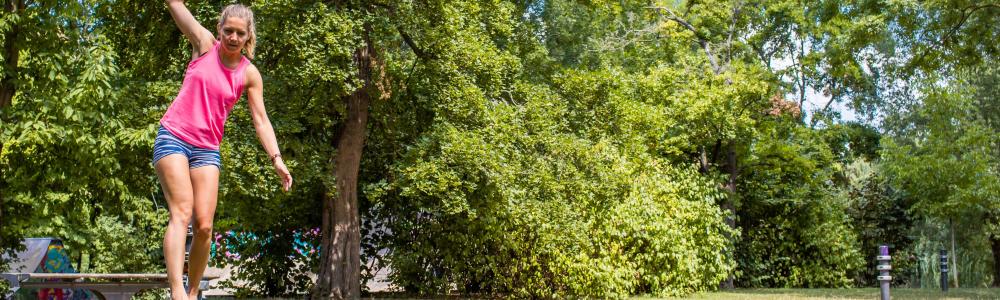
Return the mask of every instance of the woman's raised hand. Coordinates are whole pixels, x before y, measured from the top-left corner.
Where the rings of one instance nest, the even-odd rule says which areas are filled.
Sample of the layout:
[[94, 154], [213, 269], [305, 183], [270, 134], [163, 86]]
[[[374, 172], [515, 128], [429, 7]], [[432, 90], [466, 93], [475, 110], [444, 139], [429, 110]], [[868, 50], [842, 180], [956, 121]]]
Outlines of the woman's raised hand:
[[288, 192], [291, 188], [293, 180], [291, 175], [289, 171], [280, 156], [274, 160], [274, 166], [277, 173], [282, 181], [282, 185], [283, 191]]

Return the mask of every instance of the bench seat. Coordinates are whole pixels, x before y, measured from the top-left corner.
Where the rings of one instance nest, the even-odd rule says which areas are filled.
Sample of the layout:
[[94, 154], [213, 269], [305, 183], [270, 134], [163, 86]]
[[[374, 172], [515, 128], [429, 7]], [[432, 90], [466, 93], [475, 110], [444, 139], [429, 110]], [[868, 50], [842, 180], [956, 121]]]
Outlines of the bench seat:
[[[144, 274], [116, 273], [2, 273], [0, 275], [11, 284], [12, 293], [22, 288], [29, 289], [46, 289], [50, 288], [63, 289], [87, 289], [99, 294], [108, 300], [127, 300], [140, 291], [159, 288], [168, 288], [167, 275], [162, 273]], [[199, 286], [202, 291], [209, 288], [209, 280], [216, 280], [219, 276], [205, 275]], [[47, 281], [28, 281], [32, 279], [38, 279]], [[100, 280], [95, 283], [91, 280]]]

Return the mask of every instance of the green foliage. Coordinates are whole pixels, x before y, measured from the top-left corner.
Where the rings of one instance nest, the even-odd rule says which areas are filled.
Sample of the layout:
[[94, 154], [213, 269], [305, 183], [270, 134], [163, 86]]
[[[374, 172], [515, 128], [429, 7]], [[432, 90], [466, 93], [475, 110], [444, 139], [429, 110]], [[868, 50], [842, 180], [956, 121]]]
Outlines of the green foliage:
[[[254, 63], [264, 75], [266, 103], [282, 152], [296, 180], [293, 193], [283, 193], [258, 143], [246, 105], [238, 104], [227, 126], [216, 231], [227, 233], [220, 243], [241, 258], [218, 256], [213, 264], [234, 266], [237, 296], [297, 296], [309, 289], [317, 257], [298, 255], [293, 246], [296, 236], [320, 225], [323, 199], [337, 195], [333, 166], [345, 114], [342, 97], [362, 86], [351, 56], [367, 39], [375, 46], [371, 117], [360, 176], [364, 279], [380, 268], [391, 268], [393, 283], [411, 292], [545, 298], [583, 297], [622, 298], [637, 294], [678, 296], [715, 288], [732, 273], [738, 285], [756, 287], [839, 287], [871, 284], [874, 247], [885, 242], [893, 246], [898, 283], [931, 282], [928, 253], [945, 245], [948, 218], [959, 228], [959, 271], [969, 275], [963, 286], [987, 282], [988, 238], [998, 232], [998, 153], [996, 78], [996, 5], [959, 1], [521, 1], [323, 2], [292, 0], [250, 0], [257, 18], [258, 50]], [[149, 160], [157, 121], [176, 95], [191, 50], [162, 5], [133, 0], [89, 1], [28, 1], [22, 10], [0, 15], [0, 46], [18, 50], [18, 61], [0, 55], [0, 80], [18, 87], [11, 105], [0, 108], [1, 251], [10, 252], [23, 235], [61, 237], [86, 272], [160, 272], [160, 234], [168, 215]], [[829, 96], [831, 103], [846, 103], [864, 117], [886, 116], [882, 124], [842, 123], [832, 109], [812, 111], [810, 127], [799, 114], [809, 88]], [[213, 32], [220, 7], [231, 1], [188, 1], [194, 17]], [[787, 110], [785, 96], [800, 105]]]
[[935, 218], [950, 218], [968, 211], [988, 211], [998, 206], [1000, 188], [995, 166], [998, 159], [992, 145], [996, 143], [997, 130], [983, 125], [970, 98], [963, 95], [961, 91], [944, 88], [929, 88], [920, 108], [913, 112], [920, 123], [907, 135], [885, 141], [886, 146], [882, 154], [887, 163], [887, 171], [898, 186], [916, 201], [914, 209], [918, 215]]
[[[844, 170], [846, 182], [836, 190], [835, 197], [847, 200], [849, 204], [847, 212], [852, 221], [852, 226], [857, 235], [861, 252], [864, 256], [865, 267], [853, 278], [857, 286], [877, 286], [876, 276], [878, 276], [876, 255], [879, 246], [888, 245], [892, 257], [893, 275], [893, 285], [906, 286], [919, 281], [921, 277], [918, 258], [922, 254], [916, 249], [912, 231], [916, 225], [914, 219], [908, 212], [912, 203], [901, 196], [890, 186], [878, 164], [859, 159], [845, 166]], [[867, 149], [863, 148], [859, 155], [866, 155]]]
[[750, 287], [846, 287], [853, 284], [851, 275], [863, 265], [861, 250], [846, 211], [849, 203], [833, 194], [828, 185], [835, 167], [832, 154], [816, 133], [801, 127], [785, 128], [778, 127], [769, 132], [768, 137], [757, 142], [750, 151], [754, 154], [743, 178], [738, 222], [745, 232], [738, 248], [737, 257], [741, 268], [737, 278], [739, 285]]
[[2, 281], [0, 281], [0, 295], [7, 295], [9, 292], [10, 294], [10, 284], [8, 281], [4, 280]]
[[213, 261], [219, 266], [229, 265], [234, 267], [230, 278], [219, 283], [220, 287], [235, 290], [234, 297], [249, 297], [261, 295], [292, 297], [306, 293], [314, 282], [309, 273], [316, 263], [316, 255], [303, 255], [288, 245], [294, 245], [297, 237], [301, 237], [304, 242], [316, 245], [315, 236], [311, 239], [307, 236], [299, 235], [292, 231], [278, 232], [273, 231], [241, 232], [231, 231], [219, 236], [218, 242]]
[[[994, 280], [993, 265], [994, 258], [988, 237], [984, 233], [984, 227], [992, 227], [989, 220], [982, 219], [982, 215], [970, 213], [955, 219], [951, 222], [934, 219], [919, 219], [910, 229], [910, 235], [913, 239], [912, 252], [913, 257], [907, 257], [917, 265], [906, 271], [912, 280], [913, 278], [916, 286], [936, 288], [940, 286], [940, 263], [939, 250], [947, 250], [949, 257], [949, 281], [952, 287], [986, 287], [991, 286]], [[954, 229], [956, 248], [952, 251], [951, 240]], [[959, 272], [959, 281], [955, 283], [954, 276], [955, 272]]]
[[[114, 88], [119, 85], [120, 71], [114, 63], [117, 58], [109, 41], [98, 31], [91, 30], [94, 20], [88, 13], [91, 2], [45, 3], [20, 11], [20, 39], [12, 41], [21, 51], [17, 81], [19, 87], [11, 105], [4, 110], [4, 119], [9, 121], [2, 130], [3, 151], [0, 155], [3, 173], [5, 203], [17, 209], [3, 212], [5, 216], [14, 216], [12, 227], [17, 233], [29, 236], [53, 236], [61, 238], [69, 249], [76, 250], [75, 255], [89, 252], [96, 256], [120, 254], [126, 248], [150, 242], [139, 240], [115, 244], [120, 237], [108, 235], [126, 232], [145, 232], [159, 225], [160, 217], [149, 198], [153, 182], [146, 154], [151, 151], [152, 128], [132, 112], [139, 106], [129, 102], [121, 90]], [[136, 255], [147, 257], [123, 256], [122, 260], [96, 259], [95, 269], [133, 270], [138, 272], [155, 270], [148, 251], [138, 250]], [[98, 247], [115, 253], [94, 253]]]
[[[713, 288], [732, 266], [723, 251], [728, 247], [721, 212], [713, 204], [720, 194], [691, 169], [668, 166], [664, 161], [629, 150], [631, 146], [617, 146], [617, 142], [595, 133], [596, 141], [582, 138], [557, 120], [576, 119], [583, 124], [574, 127], [599, 133], [609, 122], [572, 115], [570, 107], [591, 99], [564, 99], [537, 86], [516, 85], [514, 97], [516, 104], [489, 102], [490, 110], [480, 112], [495, 123], [463, 130], [447, 121], [436, 123], [392, 169], [388, 180], [370, 185], [366, 193], [381, 214], [389, 232], [407, 232], [389, 237], [393, 281], [412, 292], [441, 293], [455, 285], [463, 293], [496, 293], [518, 297], [553, 297], [576, 296], [621, 297], [638, 293], [677, 295]], [[574, 74], [566, 89], [574, 91], [590, 86], [589, 74]], [[595, 110], [615, 107], [604, 102], [590, 102]], [[674, 271], [665, 274], [659, 271], [667, 268]], [[601, 93], [583, 93], [587, 97]]]
[[[1000, 174], [997, 167], [1000, 161], [996, 146], [1000, 135], [989, 114], [983, 114], [996, 106], [996, 98], [991, 96], [982, 97], [991, 87], [989, 78], [998, 76], [989, 68], [974, 68], [960, 73], [946, 85], [939, 85], [935, 82], [923, 85], [924, 93], [913, 110], [901, 112], [911, 125], [892, 138], [884, 139], [885, 148], [881, 153], [887, 176], [903, 195], [913, 202], [910, 213], [923, 219], [920, 226], [915, 228], [919, 249], [929, 253], [943, 248], [951, 251], [953, 238], [958, 247], [952, 255], [958, 258], [957, 272], [968, 275], [958, 281], [963, 286], [983, 286], [996, 279], [983, 267], [990, 261], [998, 259], [998, 253], [993, 253], [988, 241], [998, 234], [996, 212], [1000, 199]], [[920, 253], [924, 272], [932, 267]]]
[[847, 164], [860, 160], [869, 161], [879, 160], [880, 142], [882, 135], [876, 128], [855, 122], [849, 122], [842, 124], [837, 124], [821, 130], [825, 140], [831, 149], [837, 161]]
[[[100, 273], [128, 273], [134, 270], [150, 270], [146, 272], [163, 272], [165, 267], [160, 264], [162, 257], [162, 250], [159, 245], [162, 241], [162, 237], [158, 235], [143, 234], [135, 226], [110, 216], [99, 216], [95, 223], [94, 236], [110, 237], [106, 239], [96, 239], [85, 251], [90, 258], [87, 272]], [[167, 218], [165, 211], [159, 211], [159, 218], [163, 219]]]

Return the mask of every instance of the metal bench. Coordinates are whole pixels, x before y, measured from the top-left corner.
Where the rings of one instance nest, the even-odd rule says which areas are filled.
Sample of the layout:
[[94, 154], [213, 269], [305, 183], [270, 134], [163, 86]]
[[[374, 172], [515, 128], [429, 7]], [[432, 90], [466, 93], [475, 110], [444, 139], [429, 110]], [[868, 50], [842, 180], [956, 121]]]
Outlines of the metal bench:
[[[100, 294], [105, 300], [128, 300], [134, 295], [144, 290], [169, 287], [166, 274], [135, 274], [119, 273], [113, 274], [91, 273], [2, 273], [0, 275], [11, 284], [12, 294], [20, 289], [47, 289], [51, 288], [62, 289], [85, 289]], [[205, 275], [198, 286], [203, 290], [209, 288], [209, 280], [217, 279], [218, 276]], [[47, 281], [28, 281], [31, 279], [39, 279]]]
[[[19, 289], [85, 289], [99, 294], [107, 300], [127, 300], [137, 293], [147, 289], [169, 288], [166, 274], [96, 273], [46, 273], [24, 272], [35, 269], [21, 270], [15, 268], [12, 272], [0, 273], [0, 277], [10, 283], [11, 291], [9, 295], [1, 295], [4, 299], [12, 297]], [[183, 272], [187, 272], [189, 254], [193, 235], [193, 228], [189, 225], [187, 232]], [[220, 278], [218, 276], [205, 274], [198, 286], [202, 292], [210, 287], [209, 281]], [[53, 239], [38, 238], [29, 240], [42, 242]], [[35, 257], [28, 265], [37, 264], [40, 257]], [[45, 281], [29, 281], [32, 279], [37, 279]], [[202, 298], [201, 291], [198, 299]], [[187, 283], [186, 274], [184, 282]]]

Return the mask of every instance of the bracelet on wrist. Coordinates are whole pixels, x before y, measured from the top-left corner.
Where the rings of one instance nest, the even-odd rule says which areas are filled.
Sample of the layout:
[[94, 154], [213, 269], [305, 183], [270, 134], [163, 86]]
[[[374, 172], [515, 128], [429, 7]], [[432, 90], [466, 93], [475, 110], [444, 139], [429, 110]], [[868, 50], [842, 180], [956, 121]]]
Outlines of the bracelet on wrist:
[[270, 160], [271, 158], [272, 163], [275, 163], [276, 159], [281, 157], [281, 155], [280, 153], [276, 153], [276, 154], [271, 155]]

